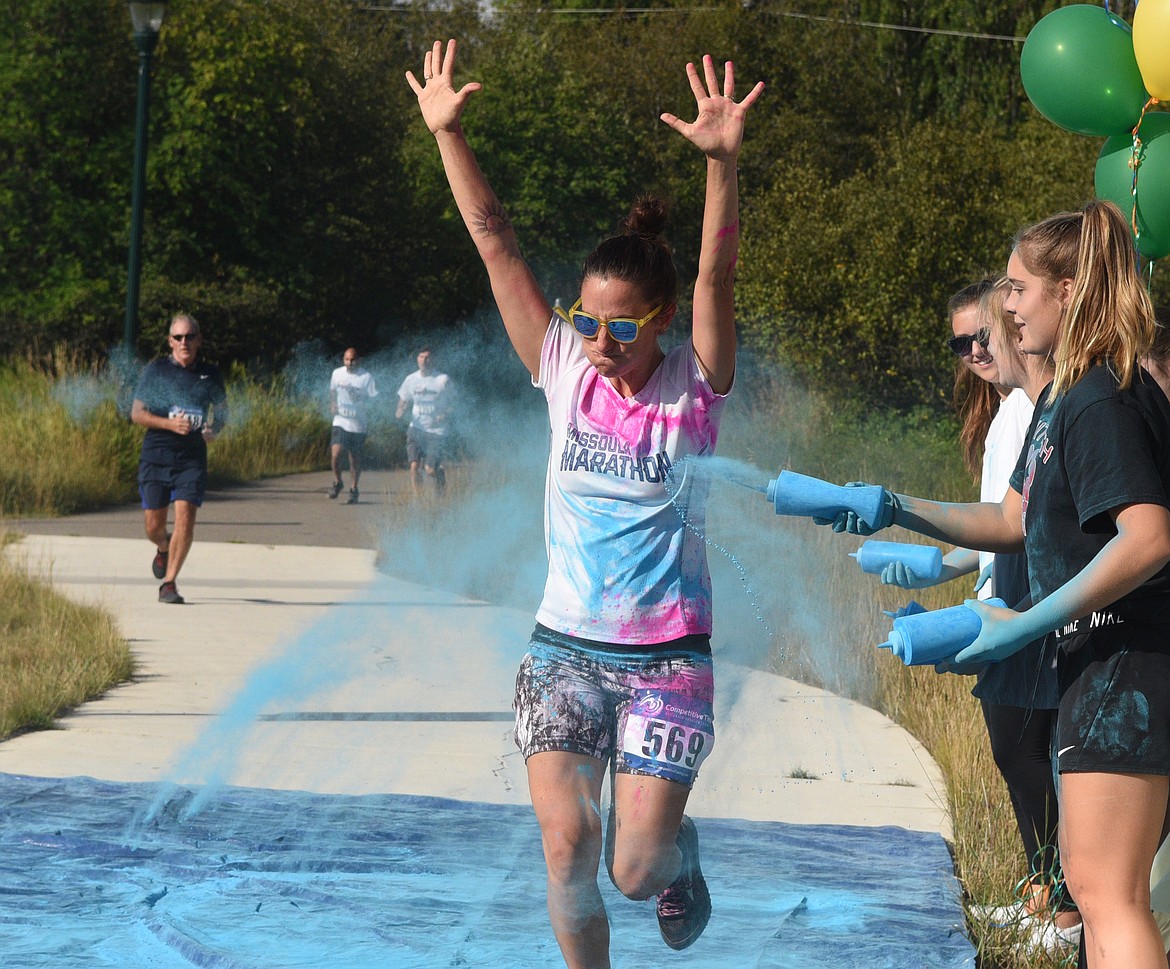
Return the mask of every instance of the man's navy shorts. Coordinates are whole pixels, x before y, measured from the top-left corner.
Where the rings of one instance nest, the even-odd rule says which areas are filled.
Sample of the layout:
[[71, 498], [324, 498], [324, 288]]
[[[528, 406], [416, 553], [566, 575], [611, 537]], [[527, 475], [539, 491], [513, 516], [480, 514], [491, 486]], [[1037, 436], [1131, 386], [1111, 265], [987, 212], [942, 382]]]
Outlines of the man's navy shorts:
[[180, 500], [189, 502], [197, 507], [202, 506], [207, 484], [207, 472], [205, 467], [200, 465], [183, 465], [176, 467], [145, 463], [140, 463], [138, 480], [143, 509], [158, 510], [168, 507], [172, 502]]

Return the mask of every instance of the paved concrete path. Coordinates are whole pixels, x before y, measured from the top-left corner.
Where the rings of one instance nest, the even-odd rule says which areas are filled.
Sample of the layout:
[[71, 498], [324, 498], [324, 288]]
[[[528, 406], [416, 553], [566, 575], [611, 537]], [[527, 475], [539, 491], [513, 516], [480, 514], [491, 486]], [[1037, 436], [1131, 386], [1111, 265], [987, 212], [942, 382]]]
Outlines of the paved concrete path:
[[[511, 683], [532, 626], [532, 616], [378, 574], [373, 550], [380, 508], [406, 486], [401, 474], [372, 472], [363, 477], [363, 503], [355, 508], [326, 500], [327, 474], [295, 476], [213, 494], [201, 513], [196, 542], [180, 580], [185, 607], [159, 605], [139, 509], [133, 507], [51, 521], [24, 520], [2, 524], [24, 536], [5, 553], [46, 577], [64, 594], [108, 608], [130, 642], [139, 667], [135, 679], [60, 719], [61, 729], [28, 734], [0, 743], [0, 772], [49, 777], [86, 776], [109, 780], [213, 783], [330, 793], [401, 793], [497, 803], [527, 804], [526, 779], [511, 737]], [[920, 744], [894, 723], [862, 705], [772, 674], [718, 663], [717, 750], [706, 764], [687, 811], [693, 815], [801, 823], [893, 826], [951, 836], [940, 772]]]

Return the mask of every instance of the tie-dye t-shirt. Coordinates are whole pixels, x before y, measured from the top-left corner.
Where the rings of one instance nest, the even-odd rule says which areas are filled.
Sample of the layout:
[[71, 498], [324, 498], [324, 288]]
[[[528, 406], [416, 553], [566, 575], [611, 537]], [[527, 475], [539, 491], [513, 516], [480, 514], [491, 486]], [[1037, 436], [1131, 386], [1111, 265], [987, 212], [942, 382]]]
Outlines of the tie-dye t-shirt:
[[587, 361], [580, 338], [570, 324], [554, 316], [544, 341], [537, 385], [547, 397], [551, 427], [551, 451], [546, 483], [545, 528], [549, 570], [543, 599], [536, 617], [541, 624], [570, 636], [643, 648], [689, 635], [711, 633], [711, 591], [704, 538], [705, 476], [688, 473], [686, 457], [713, 454], [725, 396], [714, 393], [696, 362], [691, 341], [670, 350], [645, 387], [627, 400]]

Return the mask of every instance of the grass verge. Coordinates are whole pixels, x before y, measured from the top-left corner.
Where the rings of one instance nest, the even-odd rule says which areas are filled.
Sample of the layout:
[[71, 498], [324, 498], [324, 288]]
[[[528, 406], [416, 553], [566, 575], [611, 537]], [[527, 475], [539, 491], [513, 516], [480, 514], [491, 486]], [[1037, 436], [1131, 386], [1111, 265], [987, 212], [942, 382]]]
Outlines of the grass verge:
[[[45, 583], [31, 578], [18, 566], [0, 554], [0, 739], [31, 729], [50, 728], [58, 715], [130, 678], [134, 669], [130, 650], [109, 616], [100, 609], [77, 604], [58, 593]], [[0, 534], [0, 545], [7, 541]]]

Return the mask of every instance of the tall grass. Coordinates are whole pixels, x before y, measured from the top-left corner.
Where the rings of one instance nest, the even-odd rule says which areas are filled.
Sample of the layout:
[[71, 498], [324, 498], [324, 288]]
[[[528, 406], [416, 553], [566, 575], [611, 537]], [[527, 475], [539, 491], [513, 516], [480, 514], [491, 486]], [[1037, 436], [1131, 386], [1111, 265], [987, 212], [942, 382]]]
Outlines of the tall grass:
[[[0, 366], [0, 517], [57, 516], [132, 501], [137, 495], [136, 472], [144, 429], [128, 421], [134, 377], [123, 377], [110, 365], [91, 365], [60, 352], [41, 359], [8, 360]], [[251, 377], [241, 368], [231, 370], [227, 382], [230, 420], [224, 432], [209, 448], [209, 471], [213, 484], [238, 483], [265, 476], [320, 469], [328, 462], [329, 422], [318, 401], [297, 398], [279, 377], [264, 382]]]
[[123, 501], [132, 497], [139, 436], [134, 428], [118, 414], [113, 387], [107, 392], [99, 373], [66, 363], [39, 366], [30, 361], [7, 361], [0, 368], [0, 514], [10, 516], [63, 514]]
[[264, 477], [319, 469], [327, 462], [330, 422], [317, 402], [298, 398], [280, 376], [263, 383], [251, 377], [241, 368], [232, 368], [227, 381], [229, 412], [229, 422], [221, 435], [209, 448], [209, 475], [214, 483], [239, 483]]
[[22, 730], [50, 727], [58, 714], [98, 695], [130, 677], [134, 668], [129, 649], [108, 615], [95, 608], [80, 605], [51, 590], [45, 583], [31, 579], [0, 554], [0, 740]]

